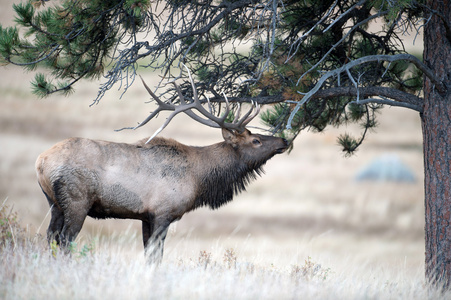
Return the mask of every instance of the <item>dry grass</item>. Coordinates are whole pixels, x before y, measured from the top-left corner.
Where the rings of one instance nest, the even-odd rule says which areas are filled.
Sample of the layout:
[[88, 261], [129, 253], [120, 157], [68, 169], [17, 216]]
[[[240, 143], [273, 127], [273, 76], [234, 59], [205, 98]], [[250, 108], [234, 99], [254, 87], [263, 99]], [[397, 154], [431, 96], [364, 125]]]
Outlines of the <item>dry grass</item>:
[[[383, 268], [374, 268], [351, 261], [346, 269], [337, 270], [326, 266], [308, 256], [298, 263], [283, 267], [273, 264], [262, 263], [258, 258], [259, 252], [254, 250], [254, 258], [246, 257], [232, 248], [217, 247], [211, 251], [204, 250], [191, 257], [179, 253], [176, 257], [168, 259], [160, 266], [149, 265], [145, 261], [143, 253], [138, 248], [134, 235], [126, 232], [116, 237], [105, 238], [100, 236], [90, 239], [90, 243], [73, 248], [70, 255], [64, 255], [55, 247], [48, 248], [40, 236], [28, 237], [19, 224], [4, 213], [9, 210], [4, 206], [0, 210], [0, 220], [9, 224], [9, 238], [3, 239], [0, 247], [2, 259], [0, 263], [0, 298], [5, 299], [155, 299], [409, 299], [444, 299], [451, 296], [449, 293], [441, 293], [425, 286], [420, 274], [413, 274], [405, 267], [398, 269], [396, 276], [388, 276]], [[185, 251], [184, 246], [179, 245], [174, 251]]]
[[[118, 128], [135, 124], [143, 119], [153, 109], [144, 103], [148, 98], [141, 85], [135, 84], [120, 101], [120, 91], [111, 91], [99, 105], [88, 107], [96, 93], [97, 83], [81, 82], [75, 94], [68, 98], [54, 97], [43, 100], [36, 99], [30, 94], [29, 82], [33, 75], [11, 67], [1, 67], [0, 74], [0, 199], [18, 213], [18, 226], [25, 232], [21, 243], [18, 237], [0, 248], [0, 298], [15, 299], [36, 298], [96, 299], [101, 298], [219, 298], [386, 299], [423, 299], [429, 295], [424, 283], [424, 255], [423, 164], [420, 120], [417, 114], [402, 109], [386, 108], [380, 117], [380, 126], [354, 157], [344, 158], [336, 144], [337, 133], [344, 130], [332, 128], [321, 134], [303, 133], [296, 142], [294, 151], [289, 155], [279, 155], [268, 162], [265, 175], [250, 185], [249, 190], [218, 211], [201, 209], [188, 214], [171, 228], [166, 244], [164, 262], [158, 269], [144, 264], [139, 222], [128, 220], [87, 221], [77, 241], [78, 247], [71, 259], [58, 255], [55, 259], [42, 238], [49, 221], [47, 202], [36, 182], [33, 162], [40, 153], [58, 141], [71, 136], [78, 136], [124, 142], [131, 142], [152, 134], [162, 121], [161, 117], [138, 131], [113, 132]], [[354, 181], [354, 175], [372, 159], [386, 153], [397, 154], [414, 172], [418, 182], [411, 184]], [[220, 133], [180, 116], [162, 134], [187, 144], [204, 145], [220, 141]], [[1, 0], [0, 22], [11, 16], [8, 12], [10, 2]], [[143, 74], [150, 84], [153, 75]], [[357, 128], [351, 127], [348, 131], [357, 135]], [[432, 299], [440, 297], [431, 292]]]

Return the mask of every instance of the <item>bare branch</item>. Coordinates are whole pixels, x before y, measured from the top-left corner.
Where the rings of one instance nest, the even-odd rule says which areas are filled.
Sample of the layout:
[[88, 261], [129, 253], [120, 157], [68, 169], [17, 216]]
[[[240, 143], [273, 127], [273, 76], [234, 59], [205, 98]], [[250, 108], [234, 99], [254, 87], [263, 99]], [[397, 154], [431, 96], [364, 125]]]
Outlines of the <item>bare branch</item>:
[[356, 104], [361, 105], [373, 103], [378, 104], [394, 106], [408, 108], [413, 110], [420, 111], [418, 107], [418, 106], [413, 105], [408, 103], [404, 103], [390, 100], [388, 99], [369, 98], [361, 100], [348, 102], [350, 103], [348, 104]]
[[[340, 20], [350, 12], [356, 8], [358, 8], [362, 6], [367, 0], [361, 0], [361, 1], [357, 3], [352, 6], [346, 11], [344, 13], [340, 14], [340, 16], [333, 21], [328, 27], [323, 30], [323, 33], [327, 32], [330, 28], [331, 28]], [[336, 2], [335, 3], [336, 5]]]
[[370, 62], [379, 61], [387, 61], [391, 62], [400, 60], [404, 60], [408, 61], [412, 63], [422, 71], [432, 82], [440, 93], [446, 91], [445, 86], [436, 78], [431, 69], [430, 69], [417, 58], [415, 56], [408, 54], [398, 54], [396, 55], [372, 55], [363, 57], [348, 63], [337, 69], [329, 71], [322, 76], [321, 77], [313, 88], [309, 92], [305, 94], [302, 100], [298, 102], [296, 106], [293, 110], [288, 121], [287, 129], [291, 129], [291, 123], [295, 115], [303, 104], [310, 100], [314, 94], [316, 94], [328, 79], [332, 77], [337, 76], [341, 73], [350, 69], [358, 65]]
[[351, 81], [355, 87], [357, 95], [357, 102], [359, 99], [359, 89], [358, 84], [353, 77], [350, 72], [349, 69], [346, 69], [346, 70], [348, 77]]
[[[362, 97], [382, 96], [383, 97], [392, 99], [398, 102], [408, 104], [415, 108], [415, 110], [420, 111], [419, 109], [422, 108], [423, 99], [409, 93], [398, 90], [398, 89], [386, 87], [372, 86], [374, 87], [359, 87], [359, 95]], [[336, 87], [320, 90], [311, 97], [311, 99], [324, 99], [345, 96], [351, 96], [349, 97], [357, 96], [357, 92], [354, 87]]]
[[397, 54], [399, 55], [394, 55], [392, 59], [389, 59], [384, 57], [383, 60], [390, 61], [401, 60], [405, 60], [410, 62], [414, 64], [417, 68], [421, 70], [426, 77], [428, 77], [435, 86], [435, 87], [439, 92], [440, 93], [446, 93], [447, 90], [446, 87], [440, 79], [436, 77], [433, 71], [417, 58], [414, 56], [410, 54]]

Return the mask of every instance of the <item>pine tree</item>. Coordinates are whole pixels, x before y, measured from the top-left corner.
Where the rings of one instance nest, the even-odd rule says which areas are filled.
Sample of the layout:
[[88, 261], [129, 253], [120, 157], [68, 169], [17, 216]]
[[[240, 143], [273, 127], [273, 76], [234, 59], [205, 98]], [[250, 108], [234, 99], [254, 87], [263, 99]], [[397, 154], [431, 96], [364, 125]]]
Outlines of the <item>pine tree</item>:
[[[169, 0], [165, 2], [144, 0], [74, 1], [65, 0], [55, 1], [52, 6], [44, 0], [31, 0], [27, 3], [15, 5], [17, 27], [0, 28], [0, 52], [3, 62], [39, 70], [32, 84], [34, 92], [41, 97], [57, 92], [69, 93], [81, 78], [103, 78], [95, 103], [115, 84], [121, 84], [125, 91], [133, 83], [139, 66], [157, 71], [163, 76], [157, 88], [167, 101], [175, 103], [179, 100], [175, 88], [165, 88], [164, 83], [176, 78], [183, 82], [179, 88], [188, 100], [193, 92], [182, 63], [195, 75], [195, 85], [200, 97], [216, 104], [224, 101], [224, 93], [231, 103], [255, 102], [271, 107], [260, 115], [274, 134], [293, 140], [304, 129], [323, 130], [330, 125], [337, 126], [351, 122], [362, 124], [361, 137], [339, 136], [339, 142], [346, 154], [352, 154], [363, 141], [368, 131], [377, 126], [377, 113], [383, 105], [398, 106], [418, 111], [423, 124], [425, 167], [426, 241], [426, 275], [432, 282], [448, 286], [451, 278], [451, 234], [448, 229], [451, 218], [451, 158], [451, 97], [449, 92], [451, 76], [451, 9], [449, 1], [415, 0], [320, 0], [256, 1], [252, 0], [204, 1]], [[413, 55], [404, 51], [402, 35], [408, 31], [417, 34], [422, 28], [425, 34], [425, 52]]]

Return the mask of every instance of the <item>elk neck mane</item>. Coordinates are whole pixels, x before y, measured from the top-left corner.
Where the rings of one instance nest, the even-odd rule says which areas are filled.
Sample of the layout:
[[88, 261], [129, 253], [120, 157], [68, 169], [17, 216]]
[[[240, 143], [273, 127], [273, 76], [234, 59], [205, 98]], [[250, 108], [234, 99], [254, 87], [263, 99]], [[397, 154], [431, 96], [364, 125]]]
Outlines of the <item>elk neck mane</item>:
[[[232, 200], [234, 196], [245, 190], [247, 185], [263, 173], [263, 166], [265, 162], [254, 162], [250, 163], [241, 160], [235, 152], [229, 151], [219, 151], [212, 163], [200, 175], [199, 187], [194, 207], [208, 206], [212, 209], [216, 209], [228, 202]], [[223, 150], [230, 147], [223, 142], [215, 145]]]

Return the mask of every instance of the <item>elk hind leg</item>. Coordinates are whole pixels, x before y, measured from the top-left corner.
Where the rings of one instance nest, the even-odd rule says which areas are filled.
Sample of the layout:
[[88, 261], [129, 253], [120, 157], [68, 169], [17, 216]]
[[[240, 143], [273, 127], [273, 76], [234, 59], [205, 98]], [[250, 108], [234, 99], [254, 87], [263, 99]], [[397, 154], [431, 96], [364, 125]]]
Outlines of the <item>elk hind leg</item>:
[[64, 225], [64, 216], [63, 211], [54, 205], [52, 205], [51, 208], [51, 218], [49, 226], [47, 230], [47, 239], [49, 244], [50, 244], [55, 240], [58, 245], [60, 245], [61, 244], [62, 232]]
[[[67, 249], [71, 242], [75, 240], [82, 227], [89, 210], [89, 200], [85, 192], [80, 187], [84, 185], [76, 179], [67, 180], [68, 177], [62, 177], [54, 182], [53, 189], [58, 206], [63, 215], [63, 224], [59, 238], [60, 246]], [[62, 217], [59, 214], [58, 217]]]
[[51, 214], [51, 219], [47, 231], [47, 239], [49, 244], [55, 240], [58, 245], [61, 244], [61, 234], [64, 224], [64, 214], [60, 207], [56, 203], [48, 194], [42, 187], [39, 182], [39, 185], [47, 200], [50, 206]]
[[82, 227], [87, 215], [88, 211], [85, 209], [74, 209], [72, 208], [65, 212], [64, 220], [64, 224], [61, 236], [61, 245], [68, 250], [68, 248], [78, 235]]

